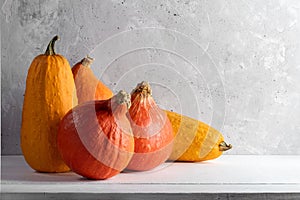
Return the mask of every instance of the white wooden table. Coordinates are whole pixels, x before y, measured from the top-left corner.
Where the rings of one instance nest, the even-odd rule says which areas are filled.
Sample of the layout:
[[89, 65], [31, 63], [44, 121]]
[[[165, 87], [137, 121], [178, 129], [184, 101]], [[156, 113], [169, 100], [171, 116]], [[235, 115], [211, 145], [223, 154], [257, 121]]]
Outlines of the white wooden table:
[[85, 179], [78, 175], [72, 172], [64, 173], [38, 173], [32, 170], [25, 162], [22, 156], [2, 156], [1, 171], [1, 195], [2, 199], [173, 199], [171, 200], [180, 199], [247, 199], [252, 198], [261, 199], [300, 199], [300, 156], [265, 156], [235, 155], [224, 155], [219, 158], [211, 161], [196, 163], [185, 163], [181, 162], [171, 163], [166, 163], [151, 171], [143, 172], [124, 172], [110, 179], [102, 181], [94, 181]]

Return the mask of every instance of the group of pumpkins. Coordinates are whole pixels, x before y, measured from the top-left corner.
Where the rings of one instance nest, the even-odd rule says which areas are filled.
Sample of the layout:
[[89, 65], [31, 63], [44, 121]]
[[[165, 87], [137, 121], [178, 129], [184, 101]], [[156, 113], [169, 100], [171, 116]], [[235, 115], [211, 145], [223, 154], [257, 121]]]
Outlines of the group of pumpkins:
[[222, 134], [213, 128], [202, 122], [177, 113], [160, 109], [153, 98], [149, 83], [143, 81], [129, 94], [122, 90], [115, 94], [94, 75], [90, 67], [93, 59], [88, 56], [71, 68], [67, 59], [54, 51], [54, 44], [59, 39], [56, 35], [50, 42], [45, 53], [36, 57], [32, 62], [28, 72], [23, 106], [21, 136], [21, 148], [25, 159], [30, 167], [39, 172], [65, 172], [71, 170], [84, 177], [91, 179], [107, 179], [119, 173], [125, 169], [137, 171], [149, 170], [154, 168], [168, 160], [175, 161], [201, 161], [213, 159], [221, 155], [223, 151], [230, 149], [231, 145], [225, 143]]

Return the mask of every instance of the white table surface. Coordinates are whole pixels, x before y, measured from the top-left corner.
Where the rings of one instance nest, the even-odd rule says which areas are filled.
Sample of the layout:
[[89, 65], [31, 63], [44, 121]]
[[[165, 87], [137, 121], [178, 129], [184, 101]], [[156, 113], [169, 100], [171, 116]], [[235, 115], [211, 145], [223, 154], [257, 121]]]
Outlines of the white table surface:
[[14, 194], [39, 193], [58, 194], [56, 193], [89, 194], [133, 194], [137, 193], [152, 194], [164, 193], [165, 194], [207, 194], [211, 193], [215, 194], [244, 193], [271, 193], [300, 194], [300, 156], [264, 156], [242, 155], [224, 155], [214, 160], [196, 163], [172, 162], [164, 164], [153, 170], [145, 172], [125, 172], [107, 180], [97, 181], [88, 180], [72, 172], [64, 173], [38, 173], [32, 170], [25, 162], [23, 156], [2, 156], [1, 171], [1, 193]]

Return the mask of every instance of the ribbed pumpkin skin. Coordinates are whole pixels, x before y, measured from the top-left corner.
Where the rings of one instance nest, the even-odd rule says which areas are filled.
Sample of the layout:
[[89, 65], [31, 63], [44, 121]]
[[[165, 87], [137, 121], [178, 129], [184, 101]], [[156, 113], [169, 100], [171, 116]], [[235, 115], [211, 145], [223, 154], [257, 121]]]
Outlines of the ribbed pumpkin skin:
[[134, 154], [131, 160], [126, 169], [130, 170], [141, 171], [149, 170], [154, 168], [161, 164], [167, 160], [172, 151], [173, 141], [173, 132], [171, 124], [164, 111], [159, 108], [155, 102], [151, 94], [151, 90], [149, 84], [145, 82], [141, 82], [143, 83], [138, 84], [137, 88], [141, 85], [141, 91], [136, 90], [132, 92], [132, 96], [131, 101], [132, 101], [132, 105], [129, 110], [128, 117], [130, 119], [131, 125], [133, 131], [135, 143], [135, 147]]
[[[220, 156], [224, 150], [222, 152], [220, 149], [220, 144], [225, 141], [221, 133], [215, 129], [204, 123], [195, 119], [173, 112], [169, 111], [165, 111], [172, 125], [175, 136], [173, 149], [172, 153], [169, 158], [169, 160], [185, 161], [189, 161], [193, 162], [209, 160], [214, 159]], [[224, 148], [230, 149], [231, 145]]]
[[84, 66], [82, 62], [82, 61], [76, 64], [72, 67], [72, 71], [74, 78], [77, 92], [78, 102], [79, 104], [92, 100], [105, 100], [110, 98], [113, 96], [113, 92], [105, 85], [100, 81], [97, 78], [94, 74], [90, 66]]
[[21, 148], [26, 161], [34, 170], [41, 172], [64, 172], [70, 170], [61, 158], [57, 148], [56, 139], [58, 126], [60, 121], [63, 117], [73, 106], [77, 104], [76, 96], [74, 94], [75, 90], [75, 86], [70, 66], [66, 58], [60, 55], [38, 55], [33, 61], [30, 66], [27, 77], [22, 116], [21, 139]]
[[[79, 105], [67, 113], [60, 124], [57, 141], [59, 150], [64, 160], [73, 171], [80, 175], [90, 179], [107, 179], [121, 172], [127, 165], [132, 156], [134, 148], [134, 142], [131, 127], [126, 115], [127, 109], [126, 105], [114, 105], [109, 98], [109, 100], [102, 100], [90, 101]], [[112, 112], [112, 107], [117, 108]]]

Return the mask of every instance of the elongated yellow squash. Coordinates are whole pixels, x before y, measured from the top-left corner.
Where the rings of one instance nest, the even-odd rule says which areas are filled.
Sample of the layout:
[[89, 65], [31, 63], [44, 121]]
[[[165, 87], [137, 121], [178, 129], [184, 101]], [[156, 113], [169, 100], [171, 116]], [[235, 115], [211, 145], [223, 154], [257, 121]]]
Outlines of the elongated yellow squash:
[[21, 148], [25, 159], [31, 168], [40, 172], [61, 172], [70, 171], [69, 167], [65, 164], [60, 155], [57, 146], [57, 137], [58, 125], [63, 117], [71, 108], [77, 104], [76, 90], [71, 68], [66, 58], [54, 53], [54, 42], [59, 39], [56, 35], [50, 42], [45, 54], [37, 56], [32, 62], [29, 69], [26, 82], [26, 88], [24, 98], [22, 117], [21, 136]]
[[232, 148], [232, 145], [224, 143], [224, 139], [221, 133], [215, 129], [204, 123], [195, 119], [173, 112], [169, 111], [165, 111], [172, 125], [175, 136], [174, 144], [172, 153], [169, 158], [169, 160], [186, 161], [195, 162], [209, 160], [214, 159], [220, 156], [223, 152]]

